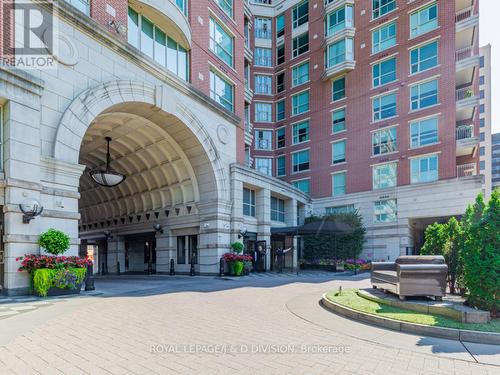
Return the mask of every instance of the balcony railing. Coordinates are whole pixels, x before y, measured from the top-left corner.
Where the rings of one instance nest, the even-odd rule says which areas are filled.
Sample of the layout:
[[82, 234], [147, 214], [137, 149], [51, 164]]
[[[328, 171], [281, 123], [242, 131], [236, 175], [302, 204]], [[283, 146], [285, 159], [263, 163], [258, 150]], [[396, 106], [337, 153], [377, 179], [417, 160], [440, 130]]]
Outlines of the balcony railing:
[[461, 88], [456, 90], [456, 101], [458, 101], [471, 98], [475, 96], [474, 91], [472, 86], [468, 86], [468, 87]]
[[268, 95], [272, 95], [272, 85], [261, 83], [256, 83], [255, 86], [255, 93], [257, 94]]
[[472, 176], [476, 175], [476, 164], [474, 163], [467, 163], [469, 164], [457, 165], [457, 177], [461, 177]]
[[474, 12], [474, 8], [472, 7], [467, 7], [469, 8], [465, 8], [456, 12], [455, 21], [457, 23], [465, 20], [471, 17], [473, 17], [472, 16]]
[[272, 39], [272, 30], [269, 28], [256, 28], [255, 31], [255, 38], [262, 39]]
[[270, 0], [251, 0], [251, 3], [260, 4], [271, 5], [272, 1]]
[[467, 47], [457, 50], [455, 54], [455, 58], [456, 62], [458, 62], [464, 60], [473, 56], [474, 54], [474, 46], [470, 46], [468, 47]]
[[469, 139], [473, 137], [474, 131], [473, 125], [461, 125], [456, 128], [456, 140], [462, 140]]

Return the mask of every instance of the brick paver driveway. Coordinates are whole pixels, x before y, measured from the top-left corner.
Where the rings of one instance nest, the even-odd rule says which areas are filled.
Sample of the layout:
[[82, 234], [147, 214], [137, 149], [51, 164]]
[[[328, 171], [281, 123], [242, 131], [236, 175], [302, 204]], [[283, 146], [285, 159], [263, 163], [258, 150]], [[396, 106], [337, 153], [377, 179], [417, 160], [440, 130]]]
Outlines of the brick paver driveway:
[[[412, 350], [410, 344], [400, 337], [393, 336], [387, 345], [360, 338], [358, 334], [373, 333], [370, 327], [346, 320], [323, 310], [316, 302], [323, 292], [332, 288], [369, 285], [366, 277], [339, 277], [329, 280], [322, 277], [304, 277], [248, 278], [240, 280], [220, 280], [213, 278], [194, 278], [126, 277], [98, 280], [96, 284], [106, 294], [99, 297], [74, 298], [0, 320], [0, 374], [139, 374], [164, 374], [177, 373], [200, 374], [222, 373], [297, 374], [405, 374], [422, 373], [499, 374], [500, 367], [477, 363], [476, 359], [451, 346], [428, 345], [427, 351]], [[327, 326], [334, 320], [350, 328], [340, 333]]]

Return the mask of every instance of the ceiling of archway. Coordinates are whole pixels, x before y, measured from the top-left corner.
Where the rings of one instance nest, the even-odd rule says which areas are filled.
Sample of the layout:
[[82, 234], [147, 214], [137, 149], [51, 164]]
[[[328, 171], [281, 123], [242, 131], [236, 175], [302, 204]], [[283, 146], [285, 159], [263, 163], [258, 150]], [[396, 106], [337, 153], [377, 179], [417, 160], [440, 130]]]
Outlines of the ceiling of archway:
[[[88, 166], [80, 180], [81, 196], [79, 206], [82, 223], [90, 223], [98, 220], [115, 218], [198, 201], [198, 193], [195, 174], [188, 158], [176, 140], [160, 126], [142, 117], [130, 113], [114, 112], [99, 115], [88, 129], [83, 139], [80, 152], [80, 163]], [[127, 176], [125, 182], [113, 188], [100, 187], [90, 177], [88, 172], [96, 167], [105, 168], [106, 154], [106, 135], [112, 138], [110, 150], [111, 156], [111, 167]], [[167, 126], [178, 127], [178, 120], [172, 117], [165, 117], [164, 122], [172, 122]]]

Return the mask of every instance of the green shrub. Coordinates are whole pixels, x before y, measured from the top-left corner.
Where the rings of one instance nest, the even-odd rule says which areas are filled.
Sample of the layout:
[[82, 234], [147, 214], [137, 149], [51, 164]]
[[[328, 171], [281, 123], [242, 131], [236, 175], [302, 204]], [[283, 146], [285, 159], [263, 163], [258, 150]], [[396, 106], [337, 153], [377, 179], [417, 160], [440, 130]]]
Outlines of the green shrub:
[[244, 245], [240, 242], [235, 242], [231, 244], [231, 247], [234, 252], [238, 254], [242, 253], [244, 249]]
[[49, 229], [49, 230], [41, 234], [38, 243], [45, 251], [51, 254], [56, 255], [61, 254], [68, 250], [70, 245], [70, 237], [63, 232], [58, 230], [53, 229]]
[[32, 285], [34, 290], [41, 296], [47, 296], [48, 290], [52, 287], [63, 289], [74, 289], [83, 282], [86, 275], [86, 268], [69, 268], [53, 269], [43, 268], [41, 269], [36, 269], [33, 273]]

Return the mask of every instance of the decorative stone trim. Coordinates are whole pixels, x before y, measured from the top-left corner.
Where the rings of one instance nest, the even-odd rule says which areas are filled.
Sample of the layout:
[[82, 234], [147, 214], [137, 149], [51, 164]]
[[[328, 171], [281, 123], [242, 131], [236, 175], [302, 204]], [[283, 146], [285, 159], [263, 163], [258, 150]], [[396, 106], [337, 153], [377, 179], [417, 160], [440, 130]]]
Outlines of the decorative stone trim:
[[27, 91], [37, 96], [41, 96], [44, 87], [44, 83], [42, 80], [35, 77], [24, 71], [17, 69], [9, 67], [4, 66], [0, 66], [0, 81], [4, 81], [23, 90]]
[[[18, 243], [37, 244], [38, 242], [39, 236], [37, 235], [33, 235], [13, 234], [3, 235], [3, 241], [6, 243]], [[70, 245], [79, 245], [80, 243], [80, 239], [78, 238], [70, 238]]]

